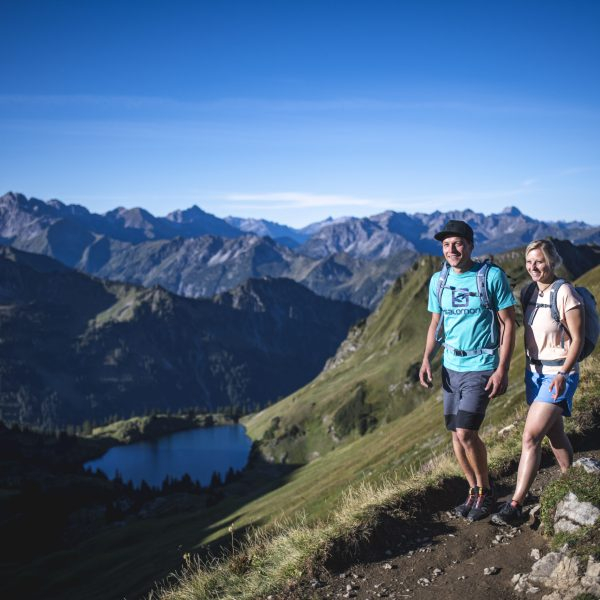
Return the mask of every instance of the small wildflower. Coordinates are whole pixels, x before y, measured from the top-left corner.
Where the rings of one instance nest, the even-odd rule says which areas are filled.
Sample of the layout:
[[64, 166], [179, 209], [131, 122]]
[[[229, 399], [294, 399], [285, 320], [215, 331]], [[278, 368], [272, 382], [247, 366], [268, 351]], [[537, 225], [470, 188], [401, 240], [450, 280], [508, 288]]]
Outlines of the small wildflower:
[[231, 536], [231, 550], [233, 556], [235, 554], [234, 537], [234, 523], [231, 523], [231, 524], [228, 529], [229, 532]]

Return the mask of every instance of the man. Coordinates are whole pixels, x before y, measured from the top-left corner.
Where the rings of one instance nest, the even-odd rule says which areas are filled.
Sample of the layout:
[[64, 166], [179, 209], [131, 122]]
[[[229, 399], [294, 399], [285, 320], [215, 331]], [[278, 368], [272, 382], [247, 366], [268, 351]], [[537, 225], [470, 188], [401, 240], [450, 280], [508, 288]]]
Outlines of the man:
[[466, 500], [455, 508], [455, 512], [471, 521], [480, 520], [491, 513], [496, 498], [489, 479], [486, 448], [478, 433], [489, 401], [505, 393], [508, 382], [508, 372], [515, 341], [515, 301], [505, 274], [498, 266], [473, 261], [474, 238], [472, 228], [463, 221], [451, 220], [434, 237], [442, 243], [442, 249], [447, 265], [442, 271], [434, 274], [430, 280], [428, 309], [432, 314], [424, 355], [419, 375], [421, 384], [426, 387], [432, 387], [431, 361], [441, 338], [438, 334], [443, 330], [444, 352], [442, 374], [445, 425], [452, 433], [453, 448], [458, 462], [464, 473], [470, 488]]

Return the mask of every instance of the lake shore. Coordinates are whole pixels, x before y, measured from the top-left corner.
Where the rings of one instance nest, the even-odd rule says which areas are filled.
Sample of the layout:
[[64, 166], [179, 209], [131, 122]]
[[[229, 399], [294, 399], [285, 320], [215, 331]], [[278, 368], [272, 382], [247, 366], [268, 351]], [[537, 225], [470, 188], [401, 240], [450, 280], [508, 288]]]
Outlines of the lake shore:
[[81, 436], [85, 439], [101, 442], [105, 451], [115, 445], [126, 445], [142, 441], [154, 440], [166, 435], [192, 429], [235, 424], [239, 421], [231, 416], [220, 413], [212, 413], [210, 414], [193, 414], [177, 415], [159, 414], [132, 418], [115, 422], [108, 425], [94, 428], [90, 434]]

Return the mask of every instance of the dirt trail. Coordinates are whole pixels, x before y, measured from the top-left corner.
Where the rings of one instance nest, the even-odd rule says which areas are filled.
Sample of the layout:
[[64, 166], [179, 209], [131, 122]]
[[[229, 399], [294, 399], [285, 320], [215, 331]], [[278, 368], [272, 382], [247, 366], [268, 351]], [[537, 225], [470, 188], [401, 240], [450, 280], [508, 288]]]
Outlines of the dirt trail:
[[[271, 596], [271, 600], [297, 600], [335, 598], [355, 598], [359, 599], [394, 598], [461, 600], [486, 597], [495, 600], [511, 600], [523, 597], [514, 592], [511, 580], [516, 573], [528, 572], [535, 560], [531, 550], [538, 549], [542, 556], [549, 551], [548, 542], [538, 530], [539, 520], [530, 518], [517, 528], [496, 527], [487, 520], [470, 524], [444, 510], [409, 522], [391, 519], [385, 524], [384, 533], [377, 535], [373, 541], [361, 550], [361, 556], [355, 562], [335, 565], [333, 558], [325, 568], [311, 579], [304, 580], [296, 587], [278, 595]], [[540, 470], [525, 507], [527, 511], [537, 504], [538, 495], [548, 482], [560, 474], [555, 464]], [[514, 488], [516, 473], [496, 481], [499, 500], [507, 499]], [[575, 457], [588, 456], [600, 457], [600, 450], [577, 453]], [[485, 574], [486, 569], [491, 569], [493, 574]], [[533, 596], [541, 598], [541, 592]]]

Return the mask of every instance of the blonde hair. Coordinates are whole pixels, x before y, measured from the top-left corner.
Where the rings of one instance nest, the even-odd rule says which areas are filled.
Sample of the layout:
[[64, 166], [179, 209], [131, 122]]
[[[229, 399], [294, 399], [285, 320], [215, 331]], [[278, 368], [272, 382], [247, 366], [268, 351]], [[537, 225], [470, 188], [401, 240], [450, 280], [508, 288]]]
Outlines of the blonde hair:
[[533, 250], [539, 249], [543, 254], [547, 263], [548, 263], [553, 271], [559, 267], [562, 263], [562, 259], [552, 241], [547, 239], [541, 239], [539, 240], [535, 240], [528, 244], [525, 253], [526, 256]]

